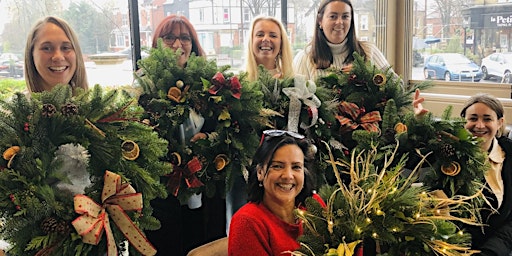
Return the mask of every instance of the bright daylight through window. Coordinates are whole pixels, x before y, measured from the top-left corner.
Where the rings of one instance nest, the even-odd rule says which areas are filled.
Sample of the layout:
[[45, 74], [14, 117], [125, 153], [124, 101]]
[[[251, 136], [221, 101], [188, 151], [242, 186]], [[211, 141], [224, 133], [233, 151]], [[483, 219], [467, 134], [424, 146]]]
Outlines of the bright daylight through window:
[[[235, 72], [242, 69], [251, 19], [259, 14], [275, 16], [285, 24], [295, 54], [304, 48], [313, 36], [315, 14], [320, 0], [271, 0], [267, 1], [247, 0], [205, 0], [137, 1], [103, 0], [46, 0], [42, 1], [20, 0], [0, 0], [0, 32], [0, 77], [23, 80], [23, 60], [25, 43], [29, 29], [37, 19], [47, 15], [56, 15], [68, 21], [77, 33], [85, 58], [89, 83], [107, 86], [131, 85], [133, 66], [131, 45], [139, 41], [142, 59], [147, 55], [147, 50], [151, 47], [154, 30], [163, 18], [173, 13], [184, 15], [191, 20], [198, 33], [199, 41], [209, 58], [217, 60], [218, 65], [230, 65]], [[403, 38], [394, 39], [412, 45], [407, 56], [411, 56], [406, 68], [410, 70], [412, 80], [438, 80], [489, 83], [511, 83], [512, 56], [506, 53], [512, 51], [512, 2], [507, 0], [406, 0], [411, 7], [396, 13], [397, 18], [406, 15], [413, 17], [404, 24], [400, 22], [386, 22], [386, 14], [396, 5], [396, 1], [366, 0], [353, 1], [357, 34], [360, 40], [373, 42], [380, 48], [384, 47], [385, 37], [396, 37], [388, 32], [390, 27], [398, 31], [402, 25], [409, 32], [410, 41]], [[381, 49], [392, 65], [397, 66], [394, 62], [402, 49], [391, 50]], [[132, 20], [130, 8], [132, 4], [136, 7], [137, 30], [130, 26]], [[389, 29], [382, 32], [383, 26]]]

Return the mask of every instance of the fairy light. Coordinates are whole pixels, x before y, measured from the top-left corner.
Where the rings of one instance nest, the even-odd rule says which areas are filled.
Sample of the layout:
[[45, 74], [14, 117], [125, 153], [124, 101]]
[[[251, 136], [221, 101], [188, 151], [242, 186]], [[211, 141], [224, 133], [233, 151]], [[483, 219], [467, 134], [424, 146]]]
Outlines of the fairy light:
[[357, 234], [358, 234], [362, 233], [362, 229], [361, 228], [356, 226], [356, 230], [355, 230]]
[[395, 228], [392, 228], [393, 233], [394, 232], [398, 232], [398, 228], [397, 227], [393, 227]]
[[369, 190], [368, 188], [368, 193], [372, 193], [373, 190], [370, 188]]
[[392, 194], [396, 192], [397, 190], [396, 186], [395, 188], [394, 186], [390, 192], [390, 194]]
[[304, 216], [304, 211], [300, 209], [298, 209], [297, 212], [300, 216]]
[[440, 212], [440, 209], [438, 209], [434, 212], [436, 212], [436, 214], [440, 214], [441, 210]]
[[459, 232], [458, 230], [458, 235], [460, 236], [464, 235], [464, 233], [461, 229]]
[[379, 237], [378, 236], [378, 235], [375, 231], [373, 234], [372, 232], [372, 237], [375, 238]]
[[384, 212], [382, 210], [378, 209], [376, 212], [376, 215], [380, 215], [378, 216], [384, 215]]
[[421, 213], [416, 213], [415, 216], [416, 219], [419, 219], [421, 215], [419, 214]]
[[371, 223], [373, 221], [371, 219], [367, 217], [365, 220], [367, 223]]

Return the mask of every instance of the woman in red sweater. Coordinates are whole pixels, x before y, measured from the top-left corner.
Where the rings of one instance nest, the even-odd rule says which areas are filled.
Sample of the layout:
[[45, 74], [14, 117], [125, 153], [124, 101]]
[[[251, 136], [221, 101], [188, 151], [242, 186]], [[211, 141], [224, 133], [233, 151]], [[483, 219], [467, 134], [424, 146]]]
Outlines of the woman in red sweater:
[[299, 248], [299, 244], [296, 239], [302, 234], [302, 223], [295, 217], [294, 210], [306, 197], [311, 196], [313, 182], [311, 174], [306, 166], [308, 162], [312, 159], [315, 152], [314, 147], [306, 140], [304, 136], [293, 132], [278, 130], [268, 130], [263, 132], [262, 143], [255, 153], [250, 171], [248, 196], [249, 202], [237, 211], [231, 221], [228, 239], [228, 249], [229, 255], [253, 255], [257, 256], [270, 255], [287, 255], [282, 252], [293, 251]]

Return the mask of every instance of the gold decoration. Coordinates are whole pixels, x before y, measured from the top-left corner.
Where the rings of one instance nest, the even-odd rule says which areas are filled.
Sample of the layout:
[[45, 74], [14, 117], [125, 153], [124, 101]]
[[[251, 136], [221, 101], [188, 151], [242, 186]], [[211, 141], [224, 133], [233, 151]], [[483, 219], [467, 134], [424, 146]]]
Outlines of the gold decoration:
[[3, 156], [3, 157], [5, 160], [9, 160], [15, 156], [20, 150], [20, 147], [18, 146], [13, 146], [4, 151]]
[[176, 80], [176, 87], [181, 89], [184, 85], [184, 82], [182, 80], [178, 80], [177, 82]]
[[180, 166], [181, 164], [181, 160], [182, 162], [180, 154], [178, 152], [174, 152], [172, 153], [171, 154], [171, 163], [176, 166]]
[[394, 126], [394, 128], [395, 132], [399, 134], [402, 133], [407, 132], [407, 126], [404, 124], [400, 122], [398, 123]]
[[452, 161], [449, 165], [445, 165], [441, 166], [441, 171], [446, 175], [451, 176], [455, 176], [459, 174], [461, 170], [461, 166], [458, 162], [454, 161]]
[[379, 73], [374, 75], [372, 81], [373, 79], [374, 84], [380, 86], [385, 84], [386, 82], [386, 77], [382, 74]]
[[216, 170], [218, 171], [222, 171], [229, 162], [228, 156], [224, 154], [220, 154], [216, 156], [214, 160]]
[[138, 158], [140, 151], [138, 144], [131, 140], [126, 140], [128, 141], [124, 141], [121, 146], [122, 150], [122, 154], [125, 159], [130, 160], [134, 160]]
[[171, 87], [168, 91], [167, 97], [171, 100], [172, 100], [178, 103], [180, 102], [182, 93], [180, 89], [176, 87]]
[[7, 167], [10, 168], [11, 166], [12, 160], [13, 160], [15, 155], [20, 151], [20, 147], [18, 146], [13, 146], [4, 151], [3, 156], [4, 159], [7, 160], [8, 160]]

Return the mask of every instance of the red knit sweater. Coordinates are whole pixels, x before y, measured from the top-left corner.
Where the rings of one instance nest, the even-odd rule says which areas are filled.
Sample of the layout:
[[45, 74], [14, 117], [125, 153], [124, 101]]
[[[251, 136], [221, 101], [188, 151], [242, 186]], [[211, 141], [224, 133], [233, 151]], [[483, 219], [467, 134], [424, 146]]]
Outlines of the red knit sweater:
[[302, 234], [302, 223], [292, 225], [287, 223], [280, 219], [268, 210], [264, 205], [250, 202], [245, 205], [236, 212], [231, 221], [228, 239], [228, 252], [230, 256], [243, 256], [286, 255], [290, 255], [290, 253], [282, 253], [288, 251], [293, 251], [299, 248], [299, 244], [296, 239]]

